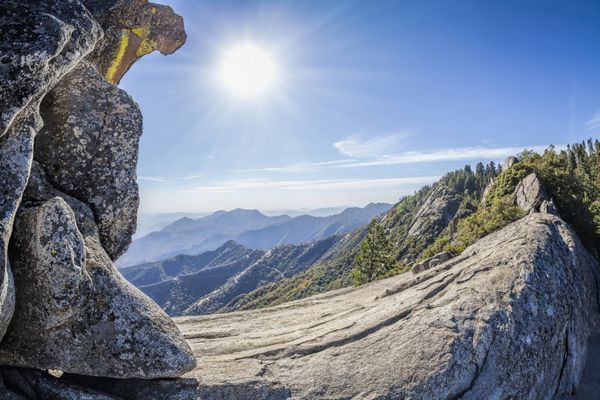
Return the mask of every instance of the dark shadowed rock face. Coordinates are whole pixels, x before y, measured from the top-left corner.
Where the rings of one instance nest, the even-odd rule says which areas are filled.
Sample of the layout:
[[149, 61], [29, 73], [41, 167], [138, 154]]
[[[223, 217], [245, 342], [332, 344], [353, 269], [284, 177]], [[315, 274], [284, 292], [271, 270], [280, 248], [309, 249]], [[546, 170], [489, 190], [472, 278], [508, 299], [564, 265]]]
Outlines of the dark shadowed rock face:
[[113, 83], [118, 83], [134, 62], [143, 56], [156, 50], [164, 54], [171, 54], [183, 45], [186, 40], [183, 19], [167, 6], [151, 3], [146, 0], [83, 0], [83, 2], [92, 12], [104, 29], [105, 35], [90, 58], [107, 81]]
[[14, 299], [11, 273], [8, 266], [7, 249], [13, 223], [29, 174], [33, 153], [34, 136], [41, 127], [41, 121], [38, 114], [38, 104], [43, 95], [91, 50], [101, 35], [100, 27], [81, 3], [56, 1], [28, 2], [5, 0], [0, 3], [0, 339], [4, 333], [13, 311]]
[[68, 194], [90, 205], [96, 218], [103, 246], [113, 260], [122, 254], [127, 248], [135, 231], [137, 210], [139, 204], [138, 187], [136, 180], [136, 169], [138, 153], [138, 144], [142, 131], [142, 116], [138, 106], [126, 92], [106, 82], [90, 64], [82, 62], [59, 83], [44, 99], [41, 105], [41, 114], [44, 120], [44, 127], [37, 137], [34, 157], [45, 169], [53, 185]]
[[100, 27], [87, 10], [77, 1], [46, 0], [40, 1], [3, 0], [0, 4], [0, 136], [3, 136], [16, 117], [26, 106], [42, 96], [71, 68], [84, 56], [92, 50], [101, 35]]

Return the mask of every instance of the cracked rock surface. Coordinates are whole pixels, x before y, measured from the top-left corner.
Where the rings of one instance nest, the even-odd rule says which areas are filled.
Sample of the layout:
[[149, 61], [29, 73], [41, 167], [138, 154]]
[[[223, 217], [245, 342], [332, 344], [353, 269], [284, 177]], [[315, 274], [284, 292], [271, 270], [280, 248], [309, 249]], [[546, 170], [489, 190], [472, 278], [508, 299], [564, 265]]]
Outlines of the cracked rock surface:
[[55, 190], [45, 183], [37, 164], [26, 195], [27, 202], [20, 211], [15, 224], [10, 251], [17, 295], [14, 316], [0, 347], [0, 364], [41, 369], [53, 369], [87, 375], [126, 378], [176, 377], [195, 367], [195, 358], [170, 318], [154, 303], [121, 277], [101, 246], [91, 210], [81, 202]]
[[62, 381], [91, 388], [115, 398], [132, 399], [240, 399], [552, 399], [569, 398], [580, 381], [586, 358], [588, 336], [598, 328], [600, 298], [595, 287], [600, 278], [597, 261], [586, 251], [570, 228], [555, 215], [532, 214], [477, 242], [459, 256], [417, 275], [404, 274], [357, 288], [344, 289], [266, 309], [208, 316], [175, 318], [199, 360], [198, 367], [179, 380], [150, 382], [97, 379], [68, 375]]
[[103, 246], [113, 261], [128, 248], [136, 226], [139, 198], [136, 172], [139, 139], [142, 133], [142, 115], [136, 102], [124, 91], [109, 83], [87, 62], [82, 62], [61, 81], [44, 99], [41, 105], [44, 127], [37, 137], [34, 157], [45, 169], [49, 179], [55, 187], [89, 205], [94, 212]]
[[244, 382], [249, 385], [262, 385], [266, 391], [287, 388], [294, 398], [421, 399], [546, 399], [571, 394], [579, 382], [586, 357], [587, 340], [593, 329], [597, 329], [599, 299], [595, 284], [599, 278], [597, 262], [583, 247], [576, 236], [561, 219], [547, 214], [532, 214], [477, 242], [458, 257], [418, 275], [405, 274], [356, 289], [346, 289], [264, 310], [200, 317], [177, 318], [177, 322], [196, 354], [202, 355], [198, 368], [187, 376], [198, 378], [203, 384], [217, 387], [225, 382]]
[[[197, 361], [176, 326], [157, 305], [123, 279], [111, 260], [126, 250], [134, 231], [138, 200], [135, 172], [142, 121], [138, 106], [126, 93], [107, 81], [86, 58], [111, 50], [101, 38], [113, 22], [101, 11], [75, 0], [20, 1], [4, 0], [0, 3], [0, 340], [0, 364], [4, 366], [0, 378], [0, 398], [54, 399], [92, 398], [92, 391], [75, 389], [66, 383], [56, 382], [39, 370], [50, 369], [85, 375], [124, 378], [172, 378], [193, 369]], [[182, 35], [183, 23], [171, 10], [171, 17], [153, 25], [151, 39]], [[133, 14], [150, 3], [144, 1], [125, 0], [116, 2]]]

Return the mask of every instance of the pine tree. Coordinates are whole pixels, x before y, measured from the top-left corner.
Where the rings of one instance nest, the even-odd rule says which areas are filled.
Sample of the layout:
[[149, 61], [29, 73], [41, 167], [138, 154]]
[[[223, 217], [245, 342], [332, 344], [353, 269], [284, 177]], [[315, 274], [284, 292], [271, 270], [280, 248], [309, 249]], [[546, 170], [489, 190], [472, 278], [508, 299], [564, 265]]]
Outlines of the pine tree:
[[352, 272], [352, 278], [355, 286], [370, 282], [380, 277], [384, 276], [395, 267], [396, 263], [392, 254], [393, 249], [382, 225], [378, 223], [374, 220], [370, 225], [368, 233], [361, 243], [359, 252], [354, 261], [355, 266]]

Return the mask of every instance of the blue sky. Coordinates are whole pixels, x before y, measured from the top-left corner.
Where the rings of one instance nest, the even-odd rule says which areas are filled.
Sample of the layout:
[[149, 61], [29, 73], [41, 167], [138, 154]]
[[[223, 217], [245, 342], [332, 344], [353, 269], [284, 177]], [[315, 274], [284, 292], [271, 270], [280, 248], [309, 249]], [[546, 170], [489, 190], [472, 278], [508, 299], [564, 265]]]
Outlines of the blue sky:
[[[171, 57], [153, 53], [136, 63], [120, 84], [140, 103], [144, 116], [144, 134], [141, 141], [138, 174], [142, 197], [141, 212], [206, 211], [231, 208], [296, 209], [363, 204], [379, 201], [393, 202], [451, 170], [469, 163], [497, 161], [524, 148], [542, 148], [549, 144], [560, 145], [600, 135], [600, 2], [596, 1], [325, 1], [225, 1], [163, 0], [184, 17], [188, 38], [187, 44]], [[248, 42], [269, 50], [281, 74], [270, 92], [255, 98], [236, 98], [215, 79], [215, 70], [225, 48]]]

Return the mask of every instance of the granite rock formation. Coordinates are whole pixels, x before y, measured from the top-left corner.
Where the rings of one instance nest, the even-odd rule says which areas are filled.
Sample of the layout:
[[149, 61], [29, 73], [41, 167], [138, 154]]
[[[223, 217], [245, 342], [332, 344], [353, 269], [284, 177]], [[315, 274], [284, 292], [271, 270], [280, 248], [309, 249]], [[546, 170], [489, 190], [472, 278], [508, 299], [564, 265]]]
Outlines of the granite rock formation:
[[544, 205], [544, 209], [552, 211], [553, 210], [552, 205], [549, 209], [549, 203], [551, 199], [548, 195], [544, 187], [538, 177], [535, 173], [531, 173], [521, 180], [517, 186], [514, 193], [516, 204], [526, 212], [540, 212], [540, 208]]
[[165, 55], [172, 54], [186, 42], [186, 33], [184, 29], [183, 19], [168, 6], [148, 2], [147, 0], [83, 0], [84, 4], [93, 14], [104, 30], [105, 35], [89, 58], [108, 82], [117, 84], [136, 60], [156, 50]]
[[[195, 359], [169, 317], [155, 304], [121, 277], [100, 244], [92, 213], [88, 207], [72, 198], [63, 195], [52, 198], [37, 206], [24, 206], [15, 223], [10, 251], [15, 284], [18, 289], [14, 316], [0, 347], [0, 364], [58, 370], [88, 375], [125, 378], [177, 377], [195, 366]], [[74, 205], [72, 209], [66, 201]]]
[[[135, 102], [124, 92], [105, 80], [87, 60], [92, 52], [98, 57], [107, 48], [102, 38], [110, 19], [74, 0], [20, 1], [6, 0], [0, 3], [0, 318], [0, 363], [4, 365], [64, 371], [95, 376], [151, 378], [179, 376], [194, 367], [196, 360], [176, 326], [152, 301], [124, 280], [111, 261], [126, 249], [134, 232], [137, 207], [137, 186], [135, 180], [138, 141], [141, 133], [141, 114]], [[159, 18], [163, 23], [153, 25], [153, 37], [181, 36], [183, 25], [179, 16], [168, 19]], [[123, 1], [130, 13], [153, 7], [146, 1]], [[27, 398], [49, 398], [50, 394], [35, 394], [39, 388], [31, 382], [30, 389], [17, 392]], [[165, 43], [156, 46], [164, 50]]]
[[415, 264], [411, 267], [412, 274], [417, 274], [434, 267], [453, 258], [453, 254], [447, 251], [443, 251], [431, 257], [421, 261]]
[[445, 185], [436, 185], [417, 213], [411, 226], [408, 232], [409, 236], [417, 237], [425, 235], [430, 236], [437, 236], [448, 224], [452, 220], [459, 208], [460, 202], [456, 197], [456, 193]]
[[[534, 213], [475, 243], [459, 256], [417, 275], [404, 274], [357, 288], [344, 289], [262, 310], [175, 319], [196, 355], [202, 355], [197, 368], [182, 379], [153, 381], [101, 379], [67, 374], [59, 380], [46, 377], [68, 387], [85, 388], [113, 399], [245, 399], [445, 399], [563, 399], [572, 395], [580, 381], [585, 363], [589, 335], [598, 329], [600, 300], [596, 284], [600, 279], [598, 261], [587, 252], [571, 229], [556, 216]], [[5, 379], [10, 383], [15, 375], [32, 372], [8, 369]]]
[[103, 246], [113, 260], [119, 257], [128, 247], [135, 230], [139, 200], [136, 173], [139, 139], [142, 132], [142, 116], [138, 106], [127, 93], [106, 81], [90, 64], [84, 61], [67, 74], [55, 88], [46, 95], [41, 105], [41, 114], [44, 121], [44, 127], [36, 138], [34, 158], [43, 166], [51, 183], [64, 192], [90, 205], [96, 218]]

